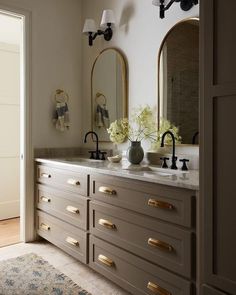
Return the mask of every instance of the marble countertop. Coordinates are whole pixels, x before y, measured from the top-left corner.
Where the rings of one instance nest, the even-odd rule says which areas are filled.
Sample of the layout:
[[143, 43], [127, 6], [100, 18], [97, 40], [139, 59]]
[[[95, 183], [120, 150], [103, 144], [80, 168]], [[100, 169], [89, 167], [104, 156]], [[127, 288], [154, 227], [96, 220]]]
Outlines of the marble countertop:
[[183, 188], [194, 190], [199, 190], [199, 173], [197, 170], [193, 170], [185, 172], [178, 170], [163, 169], [157, 166], [147, 165], [131, 165], [127, 160], [123, 160], [119, 163], [111, 163], [108, 161], [95, 161], [97, 160], [90, 161], [87, 159], [81, 157], [79, 158], [36, 158], [35, 161], [48, 164], [53, 164], [62, 168], [66, 168], [70, 167], [84, 169], [92, 173], [94, 172], [108, 175], [121, 177], [148, 182]]

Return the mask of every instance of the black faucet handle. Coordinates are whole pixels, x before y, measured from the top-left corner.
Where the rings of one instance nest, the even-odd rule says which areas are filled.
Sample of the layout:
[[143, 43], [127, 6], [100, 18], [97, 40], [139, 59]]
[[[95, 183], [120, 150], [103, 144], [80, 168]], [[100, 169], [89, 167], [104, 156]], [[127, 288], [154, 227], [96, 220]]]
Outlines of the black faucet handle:
[[107, 153], [108, 152], [100, 151], [101, 157], [100, 159], [103, 160], [105, 160], [105, 156]]
[[187, 159], [180, 159], [179, 161], [183, 163], [181, 170], [184, 171], [188, 171], [188, 168], [186, 163], [190, 161]]
[[96, 151], [89, 151], [90, 157], [90, 159], [95, 159], [94, 157], [94, 153], [95, 155]]
[[162, 157], [160, 158], [163, 162], [162, 163], [162, 168], [166, 169], [167, 168], [168, 168], [167, 162], [166, 161], [170, 159], [167, 157]]
[[178, 166], [177, 168], [176, 164], [178, 157], [174, 156], [176, 157], [172, 157], [172, 162], [171, 169], [176, 170], [178, 170]]

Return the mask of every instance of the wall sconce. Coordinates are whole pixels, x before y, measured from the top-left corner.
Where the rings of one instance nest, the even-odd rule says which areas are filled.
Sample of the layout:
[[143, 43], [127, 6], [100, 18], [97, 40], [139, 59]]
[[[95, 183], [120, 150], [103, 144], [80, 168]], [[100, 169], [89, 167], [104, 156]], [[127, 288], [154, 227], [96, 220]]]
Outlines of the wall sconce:
[[112, 10], [104, 10], [103, 12], [100, 26], [103, 30], [97, 28], [95, 21], [92, 19], [86, 19], [84, 24], [83, 33], [88, 36], [89, 40], [89, 46], [91, 46], [93, 45], [93, 41], [95, 40], [97, 36], [103, 36], [106, 41], [110, 41], [111, 40], [113, 35], [113, 31], [112, 28], [115, 23], [115, 21], [114, 14]]
[[186, 11], [190, 10], [193, 6], [198, 4], [198, 0], [170, 0], [168, 4], [167, 2], [169, 1], [165, 0], [153, 0], [152, 3], [152, 4], [156, 6], [160, 6], [160, 17], [162, 20], [165, 16], [165, 11], [169, 9], [175, 1], [176, 2], [180, 2], [180, 6], [182, 10]]

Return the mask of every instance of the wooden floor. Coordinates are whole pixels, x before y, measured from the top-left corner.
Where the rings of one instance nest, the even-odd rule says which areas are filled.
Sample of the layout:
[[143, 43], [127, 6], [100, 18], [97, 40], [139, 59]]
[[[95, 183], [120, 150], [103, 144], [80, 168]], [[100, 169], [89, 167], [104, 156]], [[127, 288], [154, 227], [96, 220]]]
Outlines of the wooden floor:
[[16, 218], [12, 219], [0, 221], [0, 247], [2, 247], [18, 243], [20, 242], [20, 218]]

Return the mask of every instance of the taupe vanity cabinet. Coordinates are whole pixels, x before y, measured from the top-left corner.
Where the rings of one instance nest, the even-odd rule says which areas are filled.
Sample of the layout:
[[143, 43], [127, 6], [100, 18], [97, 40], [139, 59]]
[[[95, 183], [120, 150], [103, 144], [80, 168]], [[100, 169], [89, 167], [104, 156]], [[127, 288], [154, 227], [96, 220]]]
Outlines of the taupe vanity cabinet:
[[92, 170], [73, 165], [60, 165], [55, 161], [50, 163], [38, 160], [36, 164], [36, 227], [38, 235], [48, 240], [79, 260], [88, 264], [93, 269], [116, 283], [132, 294], [139, 295], [149, 294], [172, 295], [196, 295], [196, 191], [188, 189], [108, 175], [96, 172], [96, 168]]
[[235, 115], [236, 107], [236, 23], [235, 19], [236, 5], [236, 0], [204, 0], [200, 4], [201, 13], [200, 17], [201, 21], [201, 51], [201, 107], [201, 143], [200, 147], [201, 157], [200, 183], [201, 217], [201, 231], [203, 240], [200, 263], [202, 267], [201, 272], [202, 290], [201, 294], [206, 295], [236, 294], [236, 215], [235, 211], [236, 203], [235, 193], [236, 189], [235, 173], [236, 151]]
[[48, 240], [62, 249], [82, 262], [87, 263], [88, 261], [88, 254], [87, 250], [88, 244], [88, 192], [88, 175], [84, 173], [76, 171], [64, 169], [59, 169], [51, 165], [45, 165], [41, 164], [36, 166], [36, 185], [35, 189], [36, 213], [36, 227], [38, 235]]
[[[133, 294], [166, 294], [171, 295], [183, 294], [190, 295], [195, 288], [194, 284], [196, 271], [195, 266], [195, 216], [194, 207], [196, 194], [194, 191], [134, 180], [96, 174], [90, 174], [90, 230], [91, 234], [90, 247], [90, 267], [103, 274]], [[105, 261], [99, 260], [99, 252], [104, 255]]]

